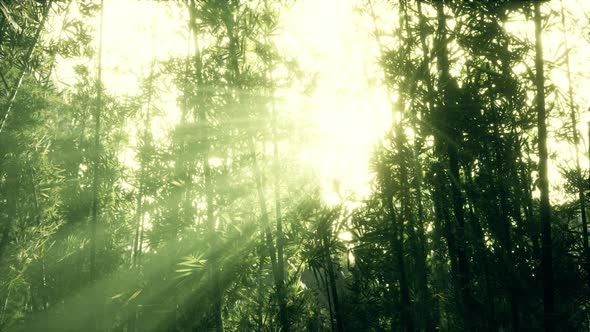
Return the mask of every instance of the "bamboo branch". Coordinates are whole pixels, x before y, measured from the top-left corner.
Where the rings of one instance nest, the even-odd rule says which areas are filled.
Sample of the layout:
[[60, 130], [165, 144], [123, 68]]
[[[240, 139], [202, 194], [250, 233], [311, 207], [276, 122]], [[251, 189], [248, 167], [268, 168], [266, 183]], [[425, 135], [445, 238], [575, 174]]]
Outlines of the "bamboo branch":
[[19, 77], [11, 92], [4, 114], [0, 120], [0, 134], [1, 134], [6, 122], [9, 115], [14, 105], [15, 100], [19, 89], [21, 85], [27, 70], [28, 64], [30, 60], [35, 47], [38, 43], [41, 32], [44, 26], [49, 13], [49, 10], [54, 0], [49, 0], [45, 8], [42, 19], [39, 25], [35, 34], [34, 40], [32, 44], [25, 55], [25, 59], [23, 67], [20, 72]]

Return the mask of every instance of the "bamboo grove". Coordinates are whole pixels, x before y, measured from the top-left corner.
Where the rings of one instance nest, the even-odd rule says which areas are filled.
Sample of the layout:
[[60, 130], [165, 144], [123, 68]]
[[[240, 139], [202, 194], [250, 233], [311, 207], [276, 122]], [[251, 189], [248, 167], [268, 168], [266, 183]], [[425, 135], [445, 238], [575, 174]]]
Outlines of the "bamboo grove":
[[[387, 89], [393, 120], [371, 156], [371, 194], [358, 200], [343, 195], [337, 205], [323, 201], [320, 175], [298, 157], [302, 143], [311, 140], [307, 122], [289, 107], [282, 91], [310, 94], [314, 89], [314, 74], [299, 63], [297, 54], [284, 54], [276, 44], [285, 15], [298, 1], [276, 0], [191, 0], [162, 2], [178, 25], [186, 50], [184, 55], [152, 60], [136, 95], [115, 95], [104, 82], [102, 65], [106, 5], [117, 6], [116, 0], [0, 1], [0, 331], [578, 331], [590, 329], [590, 263], [586, 209], [590, 192], [588, 136], [584, 129], [586, 90], [575, 81], [586, 74], [572, 59], [577, 49], [588, 49], [589, 23], [573, 19], [577, 1], [448, 1], [358, 0], [355, 13], [371, 26], [370, 37], [378, 48], [379, 83]], [[59, 61], [85, 60], [74, 66], [75, 85], [59, 85]], [[548, 33], [561, 33], [557, 56], [546, 53]], [[170, 120], [169, 91], [173, 91], [176, 120]], [[522, 30], [509, 28], [516, 21]]]

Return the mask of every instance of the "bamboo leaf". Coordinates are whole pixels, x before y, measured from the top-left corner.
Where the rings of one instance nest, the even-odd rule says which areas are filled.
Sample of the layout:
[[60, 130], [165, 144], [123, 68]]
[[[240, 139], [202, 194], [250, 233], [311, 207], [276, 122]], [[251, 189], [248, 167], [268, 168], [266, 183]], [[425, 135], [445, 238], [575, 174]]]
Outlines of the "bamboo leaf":
[[141, 289], [140, 289], [136, 291], [129, 297], [125, 303], [126, 305], [131, 301], [135, 299], [142, 292], [143, 288]]

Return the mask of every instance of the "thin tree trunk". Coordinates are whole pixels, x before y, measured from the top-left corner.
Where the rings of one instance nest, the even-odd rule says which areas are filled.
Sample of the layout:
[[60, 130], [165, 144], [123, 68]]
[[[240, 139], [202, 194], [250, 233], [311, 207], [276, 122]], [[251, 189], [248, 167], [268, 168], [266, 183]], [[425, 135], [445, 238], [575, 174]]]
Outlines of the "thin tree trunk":
[[[139, 186], [136, 201], [136, 220], [135, 239], [133, 249], [133, 253], [132, 268], [137, 270], [137, 274], [141, 272], [141, 262], [143, 250], [144, 224], [145, 217], [144, 202], [147, 160], [143, 156], [140, 160]], [[144, 120], [143, 141], [149, 151], [151, 144], [151, 137], [150, 133], [151, 121], [151, 109], [153, 89], [152, 87], [153, 81], [153, 73], [154, 61], [152, 61], [149, 77], [148, 96]], [[132, 311], [129, 323], [129, 330], [135, 332], [138, 314], [137, 309], [138, 307], [134, 306], [130, 310]]]
[[[327, 299], [329, 311], [331, 331], [335, 331], [336, 330], [334, 309], [331, 292], [329, 285], [328, 279], [327, 272], [323, 274], [323, 276], [322, 281], [326, 290]], [[322, 276], [321, 272], [317, 271], [320, 275], [320, 277]], [[314, 270], [314, 275], [315, 273], [315, 268]], [[319, 287], [320, 283], [318, 283]], [[317, 275], [316, 278], [317, 280]]]
[[[414, 325], [411, 313], [412, 309], [409, 293], [409, 286], [405, 269], [404, 254], [405, 256], [403, 241], [404, 235], [403, 222], [404, 218], [413, 220], [412, 216], [407, 215], [407, 209], [410, 199], [409, 189], [411, 185], [408, 180], [406, 163], [403, 155], [404, 145], [406, 143], [404, 133], [400, 123], [397, 123], [395, 130], [396, 145], [400, 162], [400, 173], [403, 190], [402, 197], [402, 217], [398, 228], [393, 205], [393, 194], [387, 194], [386, 203], [388, 210], [389, 218], [392, 224], [393, 237], [391, 242], [399, 275], [400, 288], [400, 300], [402, 304], [402, 324], [405, 330], [410, 331], [414, 329]], [[402, 52], [407, 52], [403, 37], [403, 29], [408, 28], [407, 23], [407, 12], [402, 2], [399, 5], [399, 16], [400, 24], [397, 30], [398, 41]], [[377, 19], [371, 1], [368, 3], [375, 30], [376, 41], [382, 54], [385, 54], [386, 50], [377, 31], [376, 22]], [[404, 116], [405, 103], [400, 86], [397, 107], [401, 120]], [[420, 263], [422, 270], [420, 276], [424, 286], [427, 287], [427, 282], [425, 278], [426, 267]], [[391, 174], [386, 174], [385, 190], [389, 191], [391, 186], [390, 178]], [[420, 227], [424, 226], [422, 221], [423, 213], [420, 201]], [[395, 318], [397, 312], [392, 312], [392, 322]], [[423, 228], [421, 231], [422, 236], [419, 241], [423, 240]], [[424, 252], [418, 256], [424, 257], [424, 264], [425, 260]], [[413, 223], [410, 227], [410, 231], [412, 231]], [[427, 295], [427, 288], [423, 293]], [[424, 248], [421, 242], [420, 249]], [[406, 56], [403, 60], [408, 61]]]
[[[273, 151], [274, 194], [277, 234], [277, 288], [280, 320], [282, 329], [283, 332], [290, 332], [290, 326], [286, 303], [286, 298], [284, 280], [285, 276], [284, 257], [284, 242], [280, 196], [280, 170], [277, 131], [277, 110], [274, 101], [274, 89], [271, 89], [271, 101], [272, 123]], [[269, 72], [270, 74], [270, 80], [271, 84], [274, 84], [272, 76], [272, 67]]]
[[144, 181], [144, 166], [142, 161], [140, 168], [139, 186], [137, 195], [136, 200], [136, 220], [134, 241], [132, 259], [132, 267], [136, 269], [139, 254], [139, 250], [140, 235], [143, 217], [143, 203]]
[[[257, 329], [262, 332], [264, 323], [263, 316], [264, 307], [263, 304], [264, 301], [263, 286], [260, 281], [257, 286], [257, 315], [256, 319], [257, 323]], [[257, 272], [257, 278], [259, 281], [263, 280], [263, 274], [264, 256], [262, 247], [261, 246], [258, 253], [259, 257], [258, 267]]]
[[[403, 231], [404, 206], [407, 202], [402, 202], [402, 213], [401, 218], [397, 218], [393, 202], [393, 195], [389, 193], [386, 198], [386, 205], [388, 210], [389, 220], [391, 222], [392, 232], [391, 246], [395, 256], [395, 263], [398, 271], [400, 288], [400, 294], [402, 325], [404, 330], [409, 332], [414, 330], [414, 326], [411, 314], [412, 307], [411, 309], [410, 295], [404, 260]], [[402, 182], [402, 186], [407, 186], [407, 183]], [[389, 174], [387, 179], [391, 179], [391, 175]], [[391, 189], [385, 189], [390, 192]], [[391, 186], [391, 182], [387, 185]], [[395, 329], [393, 325], [391, 329]], [[400, 134], [398, 130], [398, 135]]]
[[90, 262], [90, 271], [91, 281], [96, 277], [96, 256], [97, 228], [99, 209], [99, 191], [100, 179], [99, 175], [100, 151], [101, 147], [100, 140], [101, 123], [102, 103], [102, 38], [103, 26], [104, 0], [101, 0], [100, 31], [99, 42], [96, 91], [97, 93], [95, 117], [94, 149], [93, 164], [92, 197], [91, 235]]
[[[280, 182], [281, 179], [280, 174], [279, 151], [278, 146], [277, 109], [275, 103], [275, 95], [273, 71], [274, 71], [273, 60], [271, 57], [267, 64], [267, 74], [269, 78], [270, 88], [269, 94], [270, 102], [272, 139], [273, 151], [273, 169], [275, 212], [277, 235], [276, 243], [277, 249], [277, 293], [279, 308], [279, 318], [283, 332], [290, 332], [290, 326], [286, 302], [285, 276], [284, 255], [284, 246], [283, 223], [281, 209]], [[270, 44], [271, 40], [265, 34], [265, 43]], [[265, 0], [263, 5], [268, 6], [268, 2]]]
[[[484, 322], [488, 324], [488, 326], [496, 326], [495, 316], [496, 311], [494, 298], [495, 292], [492, 287], [489, 259], [489, 255], [486, 248], [484, 233], [479, 219], [477, 216], [475, 209], [475, 202], [477, 198], [475, 190], [471, 195], [469, 193], [467, 196], [469, 206], [470, 222], [476, 242], [474, 247], [475, 251], [474, 255], [480, 258], [480, 264], [483, 268], [483, 272], [485, 285], [485, 296], [484, 301], [488, 304], [485, 309], [485, 314], [488, 316]], [[475, 187], [471, 172], [466, 172], [467, 176], [467, 180], [471, 188]]]
[[[100, 8], [100, 22], [98, 56], [97, 74], [96, 91], [97, 95], [95, 117], [95, 126], [93, 166], [92, 193], [92, 206], [90, 244], [90, 260], [89, 281], [94, 282], [97, 277], [97, 266], [96, 262], [97, 250], [97, 228], [100, 205], [99, 200], [99, 193], [100, 179], [99, 174], [100, 154], [101, 146], [100, 142], [102, 103], [102, 53], [103, 33], [104, 11], [104, 0], [101, 0]], [[90, 329], [94, 331], [99, 331], [99, 318], [101, 314], [101, 307], [99, 303], [91, 315]]]
[[11, 292], [11, 288], [8, 288], [8, 290], [2, 309], [2, 313], [0, 319], [0, 328], [3, 328], [4, 326], [5, 318], [9, 300], [10, 298]]
[[563, 37], [565, 49], [565, 56], [566, 72], [568, 83], [568, 96], [570, 111], [570, 116], [575, 154], [575, 163], [577, 179], [580, 183], [576, 183], [578, 190], [578, 196], [579, 200], [582, 225], [583, 247], [584, 264], [587, 274], [589, 288], [590, 286], [590, 255], [588, 239], [588, 231], [586, 211], [586, 204], [584, 194], [585, 185], [582, 176], [579, 154], [579, 137], [577, 127], [577, 115], [574, 98], [570, 64], [570, 60], [569, 56], [570, 52], [566, 30], [563, 0], [561, 2], [561, 21], [563, 32]]
[[[284, 271], [279, 266], [277, 255], [277, 251], [275, 247], [270, 224], [262, 180], [262, 173], [257, 160], [254, 138], [249, 139], [250, 152], [253, 157], [254, 173], [258, 200], [261, 211], [261, 217], [265, 231], [266, 241], [270, 256], [272, 269], [275, 285], [277, 289], [280, 311], [280, 318], [283, 331], [289, 331], [289, 327], [286, 309], [286, 304], [284, 300], [284, 284], [283, 279]], [[237, 34], [235, 30], [235, 21], [230, 11], [221, 18], [227, 29], [229, 44], [229, 49], [230, 81], [238, 88], [240, 78], [239, 57], [238, 53], [239, 49]], [[281, 261], [283, 260], [282, 237], [282, 224], [280, 218], [280, 206], [279, 197], [275, 196], [275, 201], [277, 212], [277, 228], [280, 226], [277, 243], [281, 242], [281, 247], [280, 251]], [[278, 177], [275, 184], [278, 191]], [[277, 149], [274, 156], [278, 153]]]
[[7, 179], [5, 185], [12, 193], [6, 196], [6, 210], [7, 218], [1, 222], [0, 228], [2, 229], [2, 236], [0, 244], [0, 260], [3, 256], [6, 248], [10, 239], [10, 230], [11, 226], [16, 219], [17, 211], [17, 196], [20, 189], [20, 183], [18, 173], [16, 166], [11, 164], [4, 170], [7, 174]]
[[[464, 330], [472, 330], [472, 314], [474, 302], [471, 296], [469, 270], [466, 249], [463, 198], [460, 187], [459, 160], [457, 145], [460, 136], [454, 126], [452, 119], [455, 113], [454, 98], [455, 88], [450, 76], [449, 71], [446, 30], [446, 20], [443, 2], [436, 2], [438, 27], [437, 38], [437, 66], [440, 74], [439, 81], [439, 91], [442, 95], [442, 106], [437, 110], [440, 127], [435, 129], [440, 131], [447, 136], [446, 149], [449, 164], [448, 173], [450, 182], [452, 207], [456, 223], [456, 245], [458, 276], [459, 285], [461, 294]], [[440, 144], [445, 137], [435, 134], [435, 140]]]
[[[493, 190], [496, 191], [499, 207], [497, 210], [499, 215], [500, 227], [499, 238], [502, 249], [501, 254], [505, 269], [504, 282], [509, 293], [509, 297], [512, 319], [511, 323], [514, 331], [518, 331], [520, 323], [519, 312], [519, 305], [517, 296], [518, 278], [514, 266], [512, 249], [511, 226], [509, 218], [509, 210], [505, 177], [507, 173], [503, 163], [507, 160], [505, 152], [502, 150], [501, 137], [499, 125], [500, 119], [497, 114], [496, 108], [492, 102], [491, 109], [492, 116], [493, 150], [493, 157], [495, 165], [496, 173], [494, 178], [496, 183]], [[505, 70], [503, 70], [505, 75], [509, 73]]]
[[416, 264], [419, 276], [420, 302], [421, 308], [420, 312], [423, 317], [419, 317], [418, 320], [423, 322], [420, 327], [428, 331], [435, 331], [437, 324], [434, 313], [430, 289], [428, 287], [427, 241], [425, 233], [425, 220], [422, 193], [422, 166], [420, 162], [418, 152], [421, 148], [420, 144], [416, 143], [414, 152], [415, 166], [417, 177], [414, 183], [414, 187], [416, 194], [416, 198], [418, 206], [418, 221], [417, 225], [418, 231], [418, 254], [416, 258]]
[[[30, 165], [28, 166], [32, 195], [35, 211], [35, 223], [36, 227], [40, 227], [41, 219], [41, 213], [42, 213], [37, 193], [37, 188], [35, 184], [33, 167]], [[39, 287], [41, 291], [41, 299], [42, 303], [41, 308], [43, 310], [47, 308], [48, 301], [47, 296], [47, 289], [45, 265], [45, 256], [43, 252], [44, 246], [42, 244], [40, 258], [39, 258], [41, 265], [41, 271], [40, 282], [41, 286]]]
[[[205, 109], [198, 103], [196, 112], [197, 120], [201, 125], [201, 141], [205, 148], [201, 159], [204, 171], [204, 185], [206, 204], [206, 223], [212, 235], [216, 233], [216, 227], [214, 219], [213, 190], [212, 186], [211, 171], [209, 160], [209, 154], [210, 148], [208, 128], [209, 125]], [[197, 88], [197, 96], [199, 99], [204, 97], [202, 91], [204, 87], [203, 66], [199, 40], [199, 33], [198, 26], [196, 22], [196, 1], [191, 1], [189, 10], [190, 14], [194, 47]], [[215, 297], [214, 302], [214, 316], [216, 331], [223, 332], [223, 320], [222, 313], [223, 293], [220, 282], [221, 268], [218, 264], [213, 270], [215, 275], [214, 278]], [[215, 242], [217, 241], [217, 236], [214, 236]], [[230, 58], [234, 55], [230, 53]]]
[[542, 259], [543, 281], [544, 319], [544, 325], [545, 331], [553, 331], [554, 325], [554, 302], [552, 248], [551, 225], [551, 216], [549, 196], [548, 163], [546, 117], [544, 83], [544, 70], [542, 38], [542, 27], [541, 6], [540, 2], [534, 2], [535, 41], [535, 58], [536, 78], [535, 82], [537, 91], [538, 133], [539, 165], [540, 212], [540, 221], [542, 228]]
[[525, 218], [532, 229], [529, 230], [529, 235], [531, 239], [533, 249], [532, 247], [534, 257], [540, 257], [540, 229], [537, 220], [534, 219], [534, 213], [532, 193], [534, 184], [530, 168], [526, 165], [532, 165], [532, 162], [530, 156], [528, 156], [525, 164], [521, 159], [519, 162], [521, 166], [520, 169], [521, 176], [525, 179], [523, 182], [523, 193], [525, 201]]
[[261, 210], [261, 218], [265, 232], [265, 238], [271, 262], [271, 267], [275, 284], [276, 287], [279, 283], [279, 277], [277, 260], [276, 255], [276, 249], [272, 237], [272, 233], [268, 213], [266, 206], [266, 200], [262, 180], [262, 173], [259, 166], [256, 154], [254, 138], [251, 138], [249, 142], [250, 148], [253, 158], [254, 173], [259, 206]]
[[[415, 330], [411, 313], [413, 311], [412, 304], [410, 300], [410, 294], [405, 265], [404, 230], [404, 220], [409, 220], [408, 207], [410, 200], [410, 196], [408, 178], [405, 156], [404, 152], [406, 141], [401, 122], [404, 118], [405, 106], [405, 101], [401, 90], [399, 94], [397, 107], [400, 114], [400, 122], [395, 125], [395, 144], [397, 152], [401, 190], [401, 216], [397, 218], [393, 202], [392, 188], [386, 189], [390, 193], [387, 202], [393, 234], [392, 244], [399, 276], [402, 318], [402, 326], [407, 332]], [[392, 174], [388, 174], [389, 186], [393, 186], [392, 179]], [[401, 26], [400, 25], [398, 37], [402, 43], [402, 39]], [[400, 2], [400, 22], [401, 20], [402, 5]]]
[[[417, 128], [413, 128], [417, 137], [415, 137], [415, 157], [417, 179], [416, 180], [416, 188], [418, 204], [418, 216], [420, 233], [419, 233], [421, 249], [420, 262], [418, 263], [422, 266], [421, 277], [422, 290], [424, 298], [423, 300], [426, 305], [426, 317], [427, 321], [426, 325], [427, 331], [434, 331], [439, 324], [438, 320], [439, 316], [431, 313], [430, 306], [434, 305], [428, 285], [427, 246], [427, 244], [424, 227], [424, 221], [425, 219], [422, 198], [422, 186], [423, 182], [422, 175], [422, 167], [419, 157], [419, 152], [421, 149], [421, 141], [419, 141]], [[433, 112], [434, 106], [432, 100], [433, 92], [433, 88], [430, 76], [425, 70], [430, 67], [428, 57], [429, 51], [426, 42], [426, 24], [421, 5], [422, 0], [418, 0], [416, 5], [418, 13], [420, 45], [422, 50], [422, 64], [421, 69], [424, 76], [427, 92], [426, 104], [428, 112]], [[416, 111], [414, 122], [416, 126], [421, 121]]]
[[343, 318], [340, 306], [336, 282], [337, 278], [336, 274], [334, 270], [332, 259], [330, 253], [330, 248], [329, 243], [328, 234], [324, 234], [323, 239], [324, 252], [325, 258], [325, 262], [327, 270], [329, 285], [332, 296], [333, 305], [334, 311], [334, 317], [336, 325], [336, 332], [344, 332]]

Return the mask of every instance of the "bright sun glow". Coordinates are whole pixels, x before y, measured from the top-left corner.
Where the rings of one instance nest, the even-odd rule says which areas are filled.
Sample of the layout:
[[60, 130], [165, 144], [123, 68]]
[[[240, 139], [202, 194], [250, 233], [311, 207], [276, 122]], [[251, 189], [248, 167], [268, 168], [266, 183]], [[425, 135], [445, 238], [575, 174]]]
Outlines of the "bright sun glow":
[[[371, 25], [358, 24], [358, 15], [353, 11], [359, 0], [305, 0], [295, 2], [283, 20], [283, 31], [275, 40], [282, 51], [295, 56], [300, 65], [311, 75], [317, 75], [317, 89], [305, 97], [295, 90], [283, 92], [289, 108], [300, 107], [294, 111], [306, 114], [300, 118], [311, 119], [309, 126], [316, 132], [299, 153], [301, 159], [317, 171], [322, 182], [324, 201], [337, 204], [345, 196], [352, 194], [360, 198], [369, 193], [369, 159], [374, 146], [391, 123], [391, 110], [386, 88], [378, 86], [380, 71], [374, 62], [380, 51], [371, 33]], [[139, 90], [138, 78], [147, 76], [152, 61], [187, 54], [186, 15], [183, 9], [162, 1], [105, 0], [104, 13], [106, 23], [104, 28], [103, 81], [109, 92], [117, 95], [136, 94]], [[177, 92], [165, 89], [156, 106], [163, 111], [153, 123], [154, 140], [165, 142], [169, 130], [178, 122]], [[553, 188], [558, 188], [560, 178], [558, 168], [572, 163], [573, 151], [549, 135], [549, 151], [560, 154], [560, 160], [549, 162]], [[553, 41], [563, 38], [559, 24], [545, 32], [546, 58], [553, 58], [561, 51], [554, 46], [562, 44]], [[534, 30], [530, 22], [517, 21], [507, 23], [507, 29], [522, 38], [532, 39]], [[587, 68], [589, 48], [571, 53], [572, 68]], [[75, 81], [71, 62], [62, 60], [59, 72], [59, 81], [71, 84]], [[567, 89], [561, 66], [556, 70], [547, 72], [562, 89]], [[583, 73], [573, 75], [577, 90], [590, 83]], [[137, 165], [131, 148], [120, 156], [130, 166]], [[582, 132], [590, 117], [582, 111], [579, 125]], [[574, 1], [565, 3], [577, 8], [589, 9], [590, 5]], [[587, 109], [590, 102], [581, 98], [578, 103]], [[554, 10], [559, 10], [560, 2], [551, 4]], [[552, 200], [558, 202], [561, 195], [552, 195]], [[588, 150], [582, 141], [582, 151]], [[584, 155], [581, 162], [588, 162]], [[557, 128], [556, 122], [549, 124]]]
[[354, 8], [358, 1], [346, 0], [316, 0], [298, 2], [285, 18], [285, 31], [277, 42], [290, 54], [296, 54], [303, 67], [318, 74], [317, 90], [309, 97], [308, 104], [319, 133], [316, 141], [312, 141], [303, 151], [305, 159], [318, 170], [323, 183], [323, 198], [328, 203], [339, 203], [344, 195], [351, 193], [362, 197], [368, 194], [369, 168], [368, 162], [374, 145], [390, 123], [390, 113], [389, 104], [385, 90], [372, 87], [368, 84], [369, 78], [377, 74], [367, 71], [376, 67], [366, 65], [373, 63], [378, 51], [368, 31], [360, 31], [355, 22]]
[[[384, 89], [372, 87], [368, 84], [369, 77], [377, 75], [373, 64], [378, 51], [369, 35], [369, 31], [359, 31], [355, 23], [354, 7], [357, 1], [347, 0], [308, 0], [296, 2], [286, 15], [282, 32], [277, 38], [278, 47], [289, 54], [295, 55], [301, 66], [312, 75], [317, 75], [317, 89], [308, 97], [294, 91], [285, 93], [287, 102], [304, 99], [303, 108], [295, 111], [304, 113], [312, 119], [310, 127], [317, 133], [300, 151], [301, 159], [316, 170], [322, 182], [324, 200], [329, 203], [338, 203], [344, 195], [353, 194], [361, 197], [369, 193], [368, 183], [370, 179], [368, 162], [374, 145], [390, 123], [389, 103]], [[114, 0], [104, 0], [103, 82], [110, 92], [117, 95], [135, 94], [139, 92], [139, 77], [145, 77], [149, 71], [152, 60], [187, 55], [186, 20], [182, 10], [158, 1]], [[166, 140], [166, 134], [178, 120], [179, 113], [174, 90], [160, 96], [161, 121], [154, 121], [153, 131], [156, 140]], [[120, 156], [128, 166], [138, 166], [131, 148]], [[72, 83], [75, 78], [71, 72], [60, 80]], [[62, 63], [63, 73], [67, 73], [72, 63]]]

